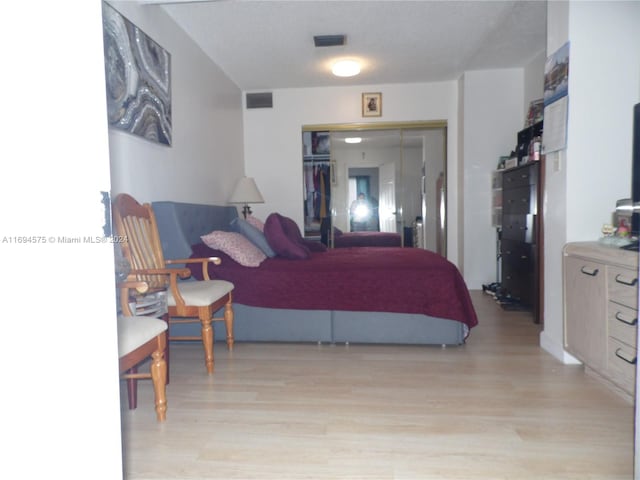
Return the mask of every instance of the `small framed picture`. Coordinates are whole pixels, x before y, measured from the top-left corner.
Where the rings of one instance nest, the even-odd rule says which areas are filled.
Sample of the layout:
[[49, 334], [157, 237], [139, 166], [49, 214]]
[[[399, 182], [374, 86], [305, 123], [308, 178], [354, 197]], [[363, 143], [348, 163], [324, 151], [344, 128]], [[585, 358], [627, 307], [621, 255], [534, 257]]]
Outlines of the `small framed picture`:
[[378, 117], [382, 115], [382, 94], [379, 92], [375, 93], [362, 93], [362, 117]]

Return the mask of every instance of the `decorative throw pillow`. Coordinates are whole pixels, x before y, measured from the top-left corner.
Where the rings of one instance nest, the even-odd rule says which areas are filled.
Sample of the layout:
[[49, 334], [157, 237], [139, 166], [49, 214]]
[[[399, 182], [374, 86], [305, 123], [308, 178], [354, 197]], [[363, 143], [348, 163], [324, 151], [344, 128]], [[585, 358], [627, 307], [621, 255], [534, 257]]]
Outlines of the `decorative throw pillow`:
[[202, 241], [211, 248], [222, 251], [228, 255], [234, 260], [243, 266], [252, 267], [257, 267], [266, 259], [266, 255], [257, 247], [241, 234], [236, 232], [214, 231], [206, 235], [201, 236]]
[[273, 257], [277, 255], [270, 246], [263, 232], [258, 229], [245, 220], [240, 218], [236, 218], [231, 221], [230, 226], [231, 230], [241, 234], [255, 245], [268, 257]]
[[257, 218], [252, 215], [248, 215], [246, 218], [246, 222], [247, 222], [262, 232], [264, 231], [264, 222]]
[[277, 213], [272, 213], [267, 217], [264, 227], [264, 234], [269, 244], [277, 255], [287, 258], [294, 259], [307, 259], [310, 255], [309, 248], [304, 244], [304, 240], [297, 225], [292, 219], [283, 216]]

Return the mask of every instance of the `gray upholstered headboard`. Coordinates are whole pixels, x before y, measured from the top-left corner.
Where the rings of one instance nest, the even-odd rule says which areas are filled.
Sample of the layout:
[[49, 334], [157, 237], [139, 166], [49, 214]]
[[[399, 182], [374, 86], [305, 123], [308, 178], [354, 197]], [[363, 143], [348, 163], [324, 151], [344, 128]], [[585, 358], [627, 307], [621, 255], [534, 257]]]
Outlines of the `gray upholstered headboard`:
[[192, 253], [191, 246], [202, 241], [200, 236], [209, 233], [214, 230], [230, 231], [229, 223], [238, 216], [236, 207], [228, 206], [197, 204], [168, 201], [159, 201], [151, 203], [156, 217], [164, 255], [166, 259], [179, 259], [188, 258]]

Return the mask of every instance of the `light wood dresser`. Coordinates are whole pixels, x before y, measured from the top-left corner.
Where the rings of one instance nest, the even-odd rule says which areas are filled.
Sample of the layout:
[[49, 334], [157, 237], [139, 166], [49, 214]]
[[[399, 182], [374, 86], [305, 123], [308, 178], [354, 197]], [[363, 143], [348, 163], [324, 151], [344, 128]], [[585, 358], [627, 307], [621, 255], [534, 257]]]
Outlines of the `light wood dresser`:
[[617, 393], [632, 402], [635, 394], [635, 374], [637, 359], [638, 286], [638, 253], [595, 242], [576, 242], [565, 245], [563, 253], [564, 301], [564, 349], [584, 363], [586, 372], [602, 380]]

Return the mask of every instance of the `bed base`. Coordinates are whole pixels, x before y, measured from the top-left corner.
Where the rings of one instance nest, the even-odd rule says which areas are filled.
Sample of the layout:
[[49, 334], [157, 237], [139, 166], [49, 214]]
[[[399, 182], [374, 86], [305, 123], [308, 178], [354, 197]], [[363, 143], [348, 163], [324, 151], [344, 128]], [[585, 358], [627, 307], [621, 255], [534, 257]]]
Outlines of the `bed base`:
[[[234, 303], [234, 337], [236, 342], [289, 342], [312, 343], [391, 344], [434, 345], [460, 345], [464, 343], [467, 331], [466, 326], [460, 322], [417, 314], [408, 314], [377, 312], [364, 312], [313, 310], [290, 310], [255, 307]], [[214, 334], [216, 339], [223, 342], [226, 337], [226, 329], [223, 322], [214, 322]], [[172, 325], [171, 335], [188, 335], [187, 328], [197, 329], [197, 325]], [[195, 330], [191, 334], [199, 333]]]

